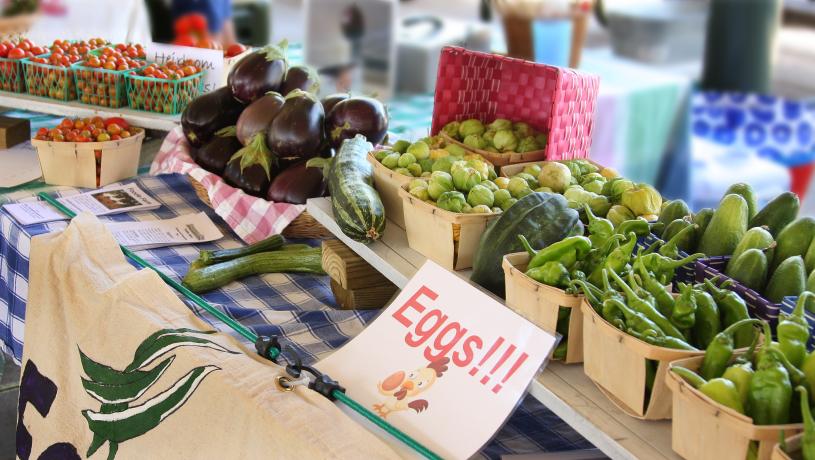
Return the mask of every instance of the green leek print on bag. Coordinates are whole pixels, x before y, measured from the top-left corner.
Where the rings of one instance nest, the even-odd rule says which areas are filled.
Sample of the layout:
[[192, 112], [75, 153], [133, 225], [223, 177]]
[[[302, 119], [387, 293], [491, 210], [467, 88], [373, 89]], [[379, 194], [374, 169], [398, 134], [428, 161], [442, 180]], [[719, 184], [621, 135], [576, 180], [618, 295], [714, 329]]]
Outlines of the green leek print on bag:
[[83, 410], [82, 413], [94, 435], [86, 456], [90, 458], [104, 443], [109, 442], [108, 460], [114, 459], [120, 443], [142, 435], [156, 427], [165, 419], [183, 406], [206, 377], [221, 368], [213, 365], [200, 366], [193, 369], [163, 391], [140, 403], [134, 403], [159, 380], [175, 359], [175, 355], [168, 356], [149, 369], [145, 369], [171, 350], [184, 346], [209, 348], [232, 354], [238, 354], [202, 336], [216, 331], [200, 331], [184, 328], [174, 329], [162, 329], [147, 337], [136, 350], [132, 362], [122, 371], [94, 361], [79, 349], [82, 368], [88, 378], [82, 378], [83, 387], [90, 396], [101, 403], [100, 411]]

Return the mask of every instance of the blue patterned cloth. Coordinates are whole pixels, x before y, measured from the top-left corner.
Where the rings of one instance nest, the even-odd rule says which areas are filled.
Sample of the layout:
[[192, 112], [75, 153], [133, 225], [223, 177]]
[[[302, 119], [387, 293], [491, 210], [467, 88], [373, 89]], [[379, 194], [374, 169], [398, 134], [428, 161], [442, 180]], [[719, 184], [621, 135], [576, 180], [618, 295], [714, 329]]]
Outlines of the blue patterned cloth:
[[[203, 297], [229, 316], [260, 335], [276, 335], [296, 349], [306, 362], [311, 363], [339, 347], [362, 330], [379, 312], [370, 310], [352, 311], [337, 309], [327, 277], [292, 274], [267, 274], [232, 283]], [[190, 262], [196, 258], [200, 250], [240, 246], [238, 238], [210, 208], [199, 200], [187, 178], [181, 175], [141, 176], [132, 180], [164, 205], [155, 210], [104, 217], [100, 219], [115, 221], [136, 221], [168, 218], [203, 211], [218, 225], [225, 237], [216, 243], [178, 246], [139, 251], [139, 255], [165, 273], [178, 279], [185, 273]], [[28, 291], [30, 237], [66, 227], [66, 221], [21, 227], [4, 211], [0, 211], [0, 337], [3, 349], [19, 364], [22, 354], [26, 300]], [[481, 458], [498, 458], [502, 455], [546, 451], [564, 451], [592, 447], [589, 443], [531, 396], [527, 396], [496, 436], [481, 452]], [[206, 312], [187, 302], [188, 306], [200, 317], [219, 330], [227, 333], [246, 343], [244, 339]], [[57, 192], [61, 197], [78, 192], [75, 188]], [[319, 241], [305, 241], [315, 245]]]

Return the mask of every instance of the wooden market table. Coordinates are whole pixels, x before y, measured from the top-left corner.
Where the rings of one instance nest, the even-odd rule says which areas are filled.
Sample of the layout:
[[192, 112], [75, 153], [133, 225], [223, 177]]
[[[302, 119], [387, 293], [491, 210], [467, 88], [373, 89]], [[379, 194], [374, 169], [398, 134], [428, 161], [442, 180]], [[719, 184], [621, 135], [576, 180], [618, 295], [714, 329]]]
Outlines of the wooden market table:
[[136, 110], [125, 107], [121, 108], [107, 108], [83, 104], [77, 101], [64, 102], [30, 95], [4, 92], [0, 92], [0, 106], [66, 117], [78, 117], [82, 118], [95, 116], [108, 117], [122, 117], [127, 119], [132, 125], [160, 131], [170, 131], [180, 123], [180, 115], [169, 115]]
[[[605, 454], [614, 459], [680, 459], [671, 449], [671, 421], [642, 421], [629, 416], [617, 408], [585, 375], [581, 365], [566, 365], [559, 362], [550, 362], [542, 373], [532, 382], [529, 393]], [[427, 259], [408, 247], [405, 231], [393, 224], [387, 225], [383, 237], [370, 245], [359, 244], [342, 233], [334, 219], [329, 198], [308, 199], [307, 210], [316, 220], [392, 282], [402, 288]], [[454, 272], [468, 281], [470, 270]]]

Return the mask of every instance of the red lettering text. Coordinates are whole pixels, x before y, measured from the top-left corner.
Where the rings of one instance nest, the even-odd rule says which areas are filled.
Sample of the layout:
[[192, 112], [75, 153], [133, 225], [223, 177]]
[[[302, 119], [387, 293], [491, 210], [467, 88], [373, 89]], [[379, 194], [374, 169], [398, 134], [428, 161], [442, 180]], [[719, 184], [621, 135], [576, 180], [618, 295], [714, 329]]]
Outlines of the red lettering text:
[[438, 294], [431, 290], [426, 286], [421, 286], [405, 303], [403, 306], [393, 313], [393, 317], [401, 324], [406, 327], [410, 327], [414, 322], [403, 315], [408, 308], [414, 308], [417, 312], [422, 313], [426, 307], [420, 303], [419, 304], [418, 298], [423, 295], [427, 297], [431, 300], [435, 300], [438, 296]]

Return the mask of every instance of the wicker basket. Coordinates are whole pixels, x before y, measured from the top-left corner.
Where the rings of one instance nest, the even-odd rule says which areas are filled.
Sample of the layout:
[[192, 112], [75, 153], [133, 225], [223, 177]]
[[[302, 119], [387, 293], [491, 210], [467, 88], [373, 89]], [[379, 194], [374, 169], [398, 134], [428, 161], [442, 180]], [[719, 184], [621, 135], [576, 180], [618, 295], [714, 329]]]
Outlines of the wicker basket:
[[[290, 238], [308, 238], [325, 239], [332, 238], [335, 236], [324, 227], [305, 210], [287, 226], [283, 231], [283, 235]], [[188, 176], [191, 184], [199, 198], [210, 207], [212, 207], [208, 194], [204, 186], [192, 177]]]
[[[435, 92], [433, 117], [431, 133], [437, 134], [447, 123], [472, 118], [487, 122], [500, 118], [526, 122], [535, 129], [549, 135], [545, 151], [545, 159], [561, 159], [584, 158], [588, 156], [591, 143], [595, 107], [600, 78], [573, 70], [486, 53], [476, 52], [456, 47], [445, 47], [441, 54]], [[496, 165], [500, 166], [508, 163], [493, 158], [486, 157]], [[530, 157], [526, 155], [524, 161], [530, 161]]]

